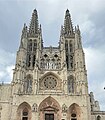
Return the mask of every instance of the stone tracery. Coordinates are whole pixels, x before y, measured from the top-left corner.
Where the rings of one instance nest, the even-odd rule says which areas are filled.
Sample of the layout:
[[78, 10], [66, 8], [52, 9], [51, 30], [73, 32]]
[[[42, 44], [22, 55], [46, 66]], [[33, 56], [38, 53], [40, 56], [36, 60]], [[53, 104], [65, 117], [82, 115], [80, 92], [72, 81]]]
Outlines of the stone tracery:
[[41, 59], [41, 63], [40, 64], [42, 69], [49, 69], [54, 70], [52, 69], [56, 70], [54, 69], [60, 69], [61, 67], [61, 62], [60, 57], [56, 54], [51, 56], [46, 54], [44, 55], [43, 55]]
[[50, 72], [46, 74], [40, 79], [39, 84], [40, 88], [38, 89], [43, 90], [55, 90], [60, 89], [61, 85], [61, 83], [59, 77], [58, 77], [54, 74]]

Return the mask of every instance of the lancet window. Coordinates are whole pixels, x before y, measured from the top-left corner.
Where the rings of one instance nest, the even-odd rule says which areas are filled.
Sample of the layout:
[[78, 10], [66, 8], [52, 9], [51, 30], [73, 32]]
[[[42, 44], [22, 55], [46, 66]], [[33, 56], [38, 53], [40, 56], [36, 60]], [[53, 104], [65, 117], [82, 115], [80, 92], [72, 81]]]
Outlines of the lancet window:
[[73, 52], [73, 44], [72, 46], [71, 42], [69, 42], [70, 52]]
[[69, 77], [68, 75], [68, 92], [70, 93], [74, 93], [75, 86], [74, 83], [74, 77], [70, 75]]
[[27, 67], [29, 68], [32, 67], [30, 68], [34, 68], [36, 59], [36, 55], [37, 51], [36, 53], [37, 49], [37, 41], [35, 40], [30, 39], [28, 42], [27, 50], [28, 48], [27, 57], [27, 61], [26, 59]]
[[67, 41], [66, 39], [65, 44], [66, 56], [66, 60], [67, 68], [68, 70], [72, 70], [74, 66], [73, 63], [74, 65], [73, 60], [73, 45], [71, 41]]
[[32, 79], [31, 75], [28, 75], [26, 78], [24, 85], [24, 92], [27, 93], [31, 93], [32, 91]]
[[70, 68], [73, 69], [73, 56], [71, 54], [70, 59]]

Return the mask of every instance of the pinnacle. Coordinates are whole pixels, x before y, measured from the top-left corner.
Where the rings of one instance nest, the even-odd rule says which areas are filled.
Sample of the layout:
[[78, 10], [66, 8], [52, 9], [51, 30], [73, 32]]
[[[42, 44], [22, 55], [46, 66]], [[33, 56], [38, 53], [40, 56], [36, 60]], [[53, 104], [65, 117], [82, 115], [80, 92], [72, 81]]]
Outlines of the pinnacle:
[[25, 22], [23, 28], [22, 33], [22, 37], [21, 35], [22, 39], [24, 36], [24, 39], [27, 35], [27, 27]]
[[37, 14], [37, 10], [35, 8], [33, 11], [34, 14]]
[[67, 8], [65, 16], [70, 16], [69, 10]]
[[68, 10], [67, 8], [66, 13], [70, 11]]
[[36, 8], [35, 10], [34, 8], [34, 12], [37, 12]]

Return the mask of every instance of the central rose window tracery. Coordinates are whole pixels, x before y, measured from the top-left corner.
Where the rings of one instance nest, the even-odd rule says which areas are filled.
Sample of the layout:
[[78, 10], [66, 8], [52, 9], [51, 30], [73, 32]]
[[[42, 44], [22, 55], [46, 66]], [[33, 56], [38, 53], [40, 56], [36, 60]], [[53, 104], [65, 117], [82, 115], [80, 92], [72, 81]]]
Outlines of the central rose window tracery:
[[46, 89], [54, 89], [57, 85], [57, 81], [55, 77], [51, 76], [48, 76], [44, 78], [44, 85]]

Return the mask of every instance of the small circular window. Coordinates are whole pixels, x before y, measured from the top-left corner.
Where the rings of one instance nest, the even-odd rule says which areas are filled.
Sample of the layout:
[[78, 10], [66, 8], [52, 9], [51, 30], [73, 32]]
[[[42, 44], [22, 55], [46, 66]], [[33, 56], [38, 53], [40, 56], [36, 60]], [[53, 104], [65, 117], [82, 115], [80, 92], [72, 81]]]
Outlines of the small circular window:
[[28, 114], [28, 112], [23, 112], [23, 116], [27, 116]]
[[76, 117], [76, 114], [74, 112], [72, 115], [71, 113], [71, 117]]

